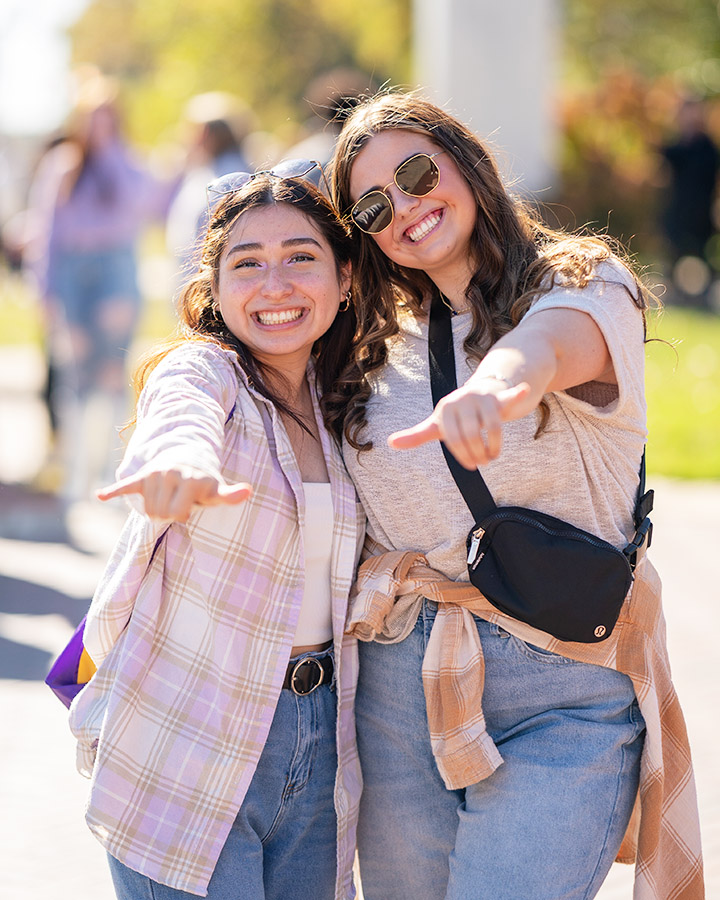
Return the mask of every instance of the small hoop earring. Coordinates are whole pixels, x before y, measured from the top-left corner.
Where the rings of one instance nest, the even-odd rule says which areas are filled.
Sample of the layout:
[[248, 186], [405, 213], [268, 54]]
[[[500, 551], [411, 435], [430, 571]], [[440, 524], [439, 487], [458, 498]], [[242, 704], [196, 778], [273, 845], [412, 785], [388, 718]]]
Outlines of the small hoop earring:
[[350, 289], [348, 289], [344, 296], [343, 304], [342, 302], [337, 310], [340, 312], [344, 312], [349, 309], [352, 297], [352, 293]]

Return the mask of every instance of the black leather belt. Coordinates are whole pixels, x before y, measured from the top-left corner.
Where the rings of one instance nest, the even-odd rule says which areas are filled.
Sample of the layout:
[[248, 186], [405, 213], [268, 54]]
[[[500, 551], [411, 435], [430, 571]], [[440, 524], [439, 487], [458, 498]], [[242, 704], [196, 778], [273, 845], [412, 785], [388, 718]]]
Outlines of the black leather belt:
[[306, 656], [288, 665], [283, 684], [283, 689], [289, 689], [299, 695], [306, 695], [312, 693], [318, 686], [331, 682], [334, 670], [333, 656], [329, 654], [322, 657]]

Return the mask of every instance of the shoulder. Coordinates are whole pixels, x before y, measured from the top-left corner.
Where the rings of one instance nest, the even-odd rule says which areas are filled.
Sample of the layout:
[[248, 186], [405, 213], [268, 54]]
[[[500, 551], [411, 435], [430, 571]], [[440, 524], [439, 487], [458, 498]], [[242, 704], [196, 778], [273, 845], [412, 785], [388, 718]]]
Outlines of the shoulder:
[[612, 256], [597, 263], [585, 284], [580, 284], [574, 279], [559, 272], [555, 275], [553, 285], [534, 300], [526, 315], [531, 315], [545, 309], [558, 308], [570, 308], [584, 311], [596, 318], [610, 315], [642, 324], [643, 319], [642, 310], [645, 305], [639, 279], [620, 258]]
[[239, 369], [236, 356], [232, 351], [221, 346], [213, 341], [200, 339], [185, 341], [169, 351], [158, 364], [151, 377], [161, 377], [173, 372], [189, 371], [201, 371], [214, 374], [219, 377], [237, 373]]
[[191, 391], [206, 394], [217, 399], [223, 407], [231, 408], [234, 403], [242, 377], [236, 355], [232, 351], [208, 340], [192, 340], [183, 343], [169, 351], [156, 366], [148, 378], [143, 394], [152, 396], [161, 393], [176, 392], [180, 394], [186, 394]]
[[631, 295], [630, 299], [634, 298], [639, 299], [640, 289], [640, 280], [622, 260], [617, 257], [613, 256], [598, 264], [588, 286], [591, 290], [596, 288], [601, 290], [609, 288], [620, 288], [627, 295]]
[[33, 179], [33, 190], [35, 197], [50, 194], [54, 197], [61, 192], [79, 170], [82, 163], [82, 158], [79, 148], [74, 142], [64, 141], [46, 152], [38, 163]]

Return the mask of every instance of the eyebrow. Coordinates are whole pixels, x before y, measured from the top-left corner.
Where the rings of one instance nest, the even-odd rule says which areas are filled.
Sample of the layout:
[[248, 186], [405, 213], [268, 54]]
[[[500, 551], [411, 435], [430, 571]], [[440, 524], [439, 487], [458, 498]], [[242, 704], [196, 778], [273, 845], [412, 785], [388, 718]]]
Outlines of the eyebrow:
[[[289, 247], [308, 244], [312, 244], [321, 249], [321, 244], [315, 238], [309, 237], [299, 237], [286, 240], [281, 243], [281, 247]], [[254, 251], [263, 249], [263, 244], [258, 242], [249, 242], [235, 245], [229, 249], [227, 255], [229, 256], [234, 253], [243, 252]]]
[[423, 154], [430, 156], [433, 155], [424, 150], [420, 150], [412, 153], [402, 161], [398, 163], [393, 172], [393, 179], [389, 182], [382, 186], [378, 184], [369, 188], [358, 197], [358, 201], [368, 194], [377, 191], [384, 192], [385, 188], [389, 186], [393, 183], [395, 174], [396, 174], [398, 169], [406, 162], [416, 156]]

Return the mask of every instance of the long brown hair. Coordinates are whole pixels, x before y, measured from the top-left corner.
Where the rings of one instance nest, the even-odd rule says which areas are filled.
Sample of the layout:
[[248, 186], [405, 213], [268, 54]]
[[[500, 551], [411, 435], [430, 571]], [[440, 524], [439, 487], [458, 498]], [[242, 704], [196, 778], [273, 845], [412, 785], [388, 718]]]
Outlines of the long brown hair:
[[[479, 361], [492, 344], [521, 320], [535, 298], [560, 282], [583, 288], [592, 279], [599, 263], [620, 253], [606, 237], [565, 234], [548, 228], [526, 202], [507, 191], [489, 149], [460, 121], [416, 93], [383, 92], [358, 105], [345, 123], [337, 144], [332, 166], [332, 190], [335, 203], [342, 212], [351, 209], [350, 176], [355, 159], [374, 135], [398, 128], [428, 136], [438, 148], [449, 153], [470, 186], [477, 205], [477, 217], [469, 251], [476, 267], [464, 293], [474, 320], [464, 344], [467, 353]], [[360, 441], [359, 433], [365, 422], [365, 403], [371, 392], [365, 376], [386, 361], [386, 340], [398, 331], [397, 305], [405, 305], [417, 314], [435, 287], [424, 272], [399, 266], [383, 254], [372, 237], [354, 227], [354, 236], [359, 246], [357, 277], [362, 285], [365, 310], [359, 310], [360, 322], [355, 357], [343, 376], [348, 386], [346, 408], [343, 412], [345, 437], [356, 450], [371, 446]], [[647, 309], [649, 293], [635, 277], [636, 291], [631, 298], [641, 310]]]
[[[283, 179], [265, 174], [256, 177], [241, 189], [230, 194], [212, 211], [203, 243], [196, 274], [183, 286], [178, 299], [179, 337], [156, 348], [142, 359], [132, 380], [138, 395], [153, 369], [172, 350], [189, 341], [211, 341], [235, 353], [240, 366], [259, 393], [304, 427], [302, 420], [287, 404], [270, 381], [267, 375], [279, 375], [282, 382], [282, 373], [275, 373], [271, 367], [258, 361], [247, 346], [230, 331], [221, 316], [213, 295], [218, 283], [220, 261], [234, 227], [240, 217], [248, 211], [283, 203], [290, 205], [305, 215], [328, 242], [334, 257], [339, 278], [341, 268], [354, 261], [355, 249], [347, 228], [323, 194], [308, 181], [297, 179]], [[355, 304], [351, 301], [347, 309], [338, 313], [329, 330], [315, 342], [312, 353], [315, 359], [316, 382], [322, 407], [341, 370], [347, 363], [356, 326]]]

